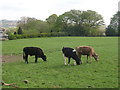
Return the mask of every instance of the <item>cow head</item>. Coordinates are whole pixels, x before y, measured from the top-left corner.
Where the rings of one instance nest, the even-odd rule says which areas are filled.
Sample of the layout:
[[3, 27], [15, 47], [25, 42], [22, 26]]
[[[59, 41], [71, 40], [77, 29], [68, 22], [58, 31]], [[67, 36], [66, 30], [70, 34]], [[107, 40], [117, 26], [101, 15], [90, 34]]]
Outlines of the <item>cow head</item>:
[[45, 59], [47, 59], [46, 55], [44, 55], [41, 57], [44, 61], [48, 61]]
[[78, 56], [76, 51], [75, 48], [72, 52], [74, 53], [76, 59], [75, 60], [77, 65], [78, 65], [82, 64], [81, 60]]
[[96, 61], [100, 60], [99, 59], [99, 56], [96, 54], [93, 55], [93, 56]]
[[78, 65], [82, 64], [82, 61], [78, 58], [76, 61], [77, 66]]

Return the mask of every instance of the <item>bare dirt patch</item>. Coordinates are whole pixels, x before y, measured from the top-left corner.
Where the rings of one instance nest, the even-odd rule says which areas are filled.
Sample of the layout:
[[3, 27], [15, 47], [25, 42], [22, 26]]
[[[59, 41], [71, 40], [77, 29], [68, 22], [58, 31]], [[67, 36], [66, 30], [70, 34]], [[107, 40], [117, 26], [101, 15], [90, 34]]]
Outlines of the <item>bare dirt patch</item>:
[[0, 56], [1, 59], [2, 57], [2, 62], [5, 63], [9, 62], [13, 62], [22, 60], [22, 55], [4, 55]]

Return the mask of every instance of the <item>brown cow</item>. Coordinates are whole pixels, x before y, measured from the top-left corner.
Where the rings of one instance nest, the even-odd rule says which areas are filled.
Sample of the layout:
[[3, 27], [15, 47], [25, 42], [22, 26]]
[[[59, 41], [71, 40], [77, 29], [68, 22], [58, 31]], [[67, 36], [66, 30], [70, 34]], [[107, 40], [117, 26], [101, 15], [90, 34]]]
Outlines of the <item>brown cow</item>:
[[98, 56], [95, 52], [93, 48], [89, 46], [78, 46], [77, 48], [76, 46], [76, 51], [80, 59], [81, 57], [81, 55], [87, 55], [87, 61], [86, 61], [88, 64], [88, 55], [90, 58], [90, 63], [92, 63], [92, 58], [93, 56], [95, 60], [98, 61]]

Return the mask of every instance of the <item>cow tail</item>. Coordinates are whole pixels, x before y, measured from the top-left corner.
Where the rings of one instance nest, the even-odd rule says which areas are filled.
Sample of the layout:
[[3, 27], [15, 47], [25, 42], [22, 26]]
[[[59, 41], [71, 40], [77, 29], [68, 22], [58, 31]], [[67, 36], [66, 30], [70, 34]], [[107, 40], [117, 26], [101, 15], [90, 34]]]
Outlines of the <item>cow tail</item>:
[[23, 50], [23, 58], [25, 61], [25, 52]]

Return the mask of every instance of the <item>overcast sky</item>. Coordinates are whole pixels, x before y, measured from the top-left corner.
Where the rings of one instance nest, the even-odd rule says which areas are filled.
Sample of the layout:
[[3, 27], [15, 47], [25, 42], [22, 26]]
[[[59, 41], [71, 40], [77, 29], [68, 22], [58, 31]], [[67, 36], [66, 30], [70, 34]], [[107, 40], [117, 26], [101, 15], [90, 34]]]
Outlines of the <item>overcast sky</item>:
[[106, 24], [108, 25], [110, 21], [110, 19], [118, 10], [118, 3], [120, 0], [0, 0], [0, 21], [1, 19], [14, 20], [20, 20], [20, 17], [26, 16], [27, 17], [33, 17], [37, 19], [44, 20], [50, 16], [50, 15], [55, 14], [60, 15], [67, 11], [69, 11], [73, 9], [78, 10], [92, 10], [97, 12], [103, 16], [105, 23]]

